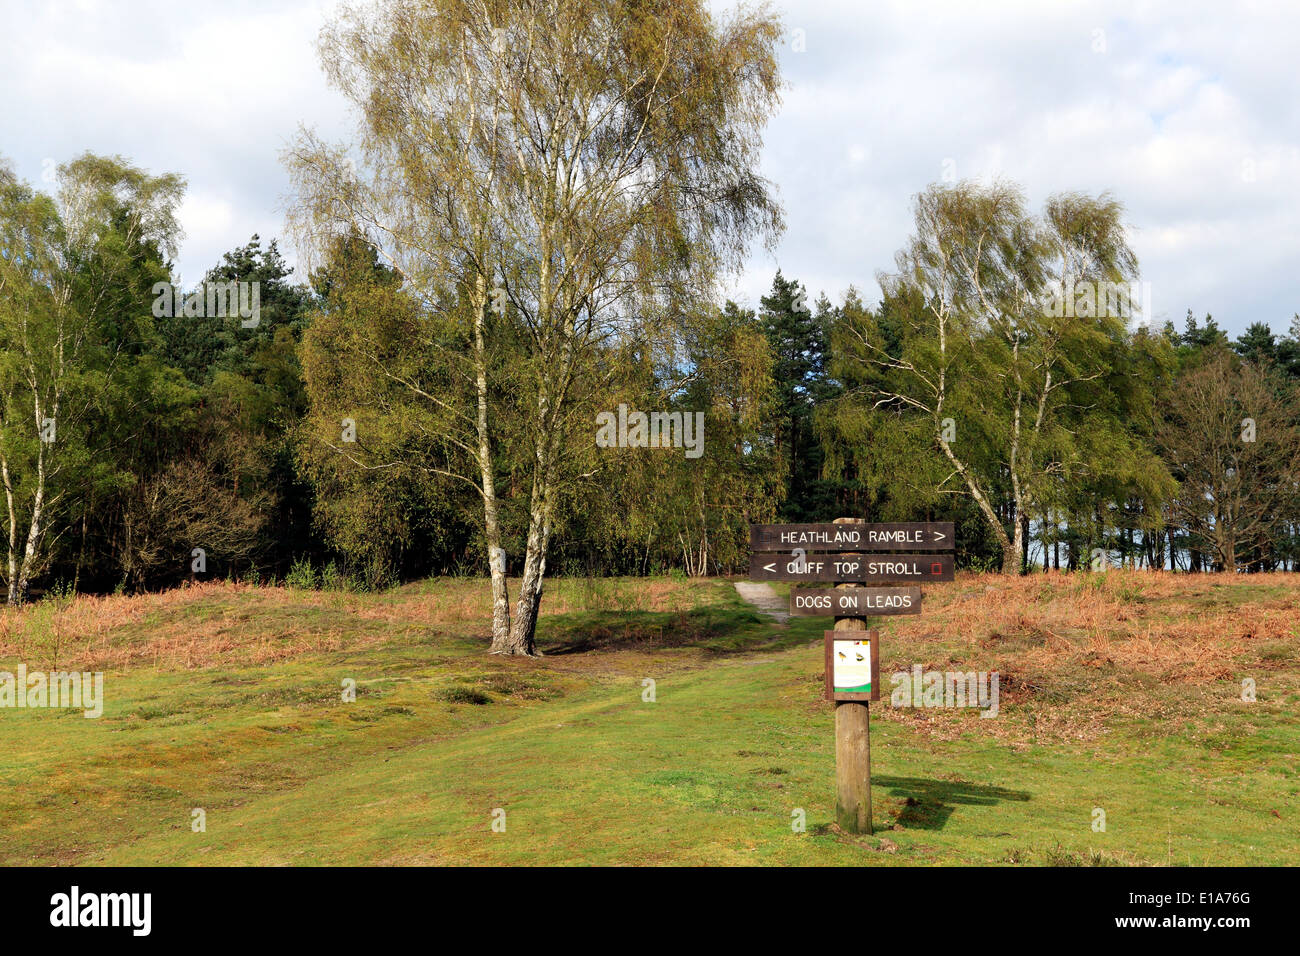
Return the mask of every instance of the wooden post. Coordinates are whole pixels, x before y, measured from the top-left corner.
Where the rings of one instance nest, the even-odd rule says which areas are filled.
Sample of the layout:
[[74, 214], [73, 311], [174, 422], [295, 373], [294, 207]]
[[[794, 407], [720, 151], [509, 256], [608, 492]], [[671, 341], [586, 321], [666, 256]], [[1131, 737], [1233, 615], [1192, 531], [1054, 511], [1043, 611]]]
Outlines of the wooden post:
[[[870, 778], [869, 702], [837, 701], [835, 705], [836, 796], [836, 821], [841, 830], [856, 834], [873, 832]], [[861, 631], [866, 629], [866, 617], [837, 617], [834, 624], [835, 631]], [[852, 523], [857, 519], [838, 518], [835, 524]], [[836, 583], [836, 590], [853, 584]], [[871, 637], [874, 647], [877, 636], [873, 630]], [[873, 683], [880, 680], [879, 675], [872, 674]]]

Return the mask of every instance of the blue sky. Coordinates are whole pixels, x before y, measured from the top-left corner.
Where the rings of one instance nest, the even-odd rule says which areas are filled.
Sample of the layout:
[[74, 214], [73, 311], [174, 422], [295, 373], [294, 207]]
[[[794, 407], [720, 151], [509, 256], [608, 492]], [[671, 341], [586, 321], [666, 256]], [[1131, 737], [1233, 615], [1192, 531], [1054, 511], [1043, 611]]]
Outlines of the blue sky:
[[[782, 57], [789, 87], [767, 134], [763, 171], [779, 185], [789, 227], [774, 255], [758, 252], [727, 292], [753, 306], [777, 268], [836, 299], [852, 283], [874, 302], [877, 272], [888, 267], [911, 231], [911, 198], [946, 175], [983, 180], [999, 177], [1020, 183], [1035, 208], [1053, 191], [1112, 191], [1123, 203], [1157, 320], [1210, 312], [1233, 334], [1259, 319], [1284, 333], [1300, 302], [1300, 79], [1292, 43], [1300, 33], [1300, 5], [1292, 3], [1012, 2], [957, 3], [810, 0], [775, 4], [788, 28]], [[23, 178], [44, 189], [50, 167], [85, 150], [122, 154], [152, 171], [176, 171], [189, 179], [178, 268], [186, 285], [255, 232], [267, 238], [281, 235], [288, 182], [277, 156], [302, 123], [333, 139], [347, 138], [352, 122], [345, 104], [322, 80], [312, 44], [332, 4], [323, 0], [199, 0], [181, 5], [153, 0], [9, 0], [0, 6], [0, 150]]]

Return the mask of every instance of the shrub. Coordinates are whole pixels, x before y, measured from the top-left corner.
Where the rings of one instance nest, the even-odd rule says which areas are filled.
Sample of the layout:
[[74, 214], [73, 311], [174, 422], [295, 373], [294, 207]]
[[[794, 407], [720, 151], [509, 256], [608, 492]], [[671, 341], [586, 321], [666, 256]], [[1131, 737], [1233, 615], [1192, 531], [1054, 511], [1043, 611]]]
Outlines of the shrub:
[[294, 561], [285, 579], [285, 583], [287, 587], [307, 590], [314, 590], [320, 586], [317, 573], [309, 560], [305, 558], [299, 558]]
[[492, 698], [487, 694], [477, 688], [461, 686], [455, 686], [439, 690], [435, 696], [440, 699], [449, 703], [461, 703], [475, 705], [485, 705], [492, 702]]
[[332, 560], [321, 569], [319, 580], [320, 589], [328, 591], [345, 591], [352, 590], [352, 585], [349, 577]]

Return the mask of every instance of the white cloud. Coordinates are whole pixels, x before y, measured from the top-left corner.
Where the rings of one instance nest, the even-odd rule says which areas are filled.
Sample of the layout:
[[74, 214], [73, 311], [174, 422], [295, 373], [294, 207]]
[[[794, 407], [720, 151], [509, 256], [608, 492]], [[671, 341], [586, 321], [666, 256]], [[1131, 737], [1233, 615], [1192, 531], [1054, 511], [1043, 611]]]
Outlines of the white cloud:
[[[949, 158], [959, 176], [1020, 181], [1035, 207], [1054, 191], [1112, 191], [1126, 206], [1136, 249], [1160, 310], [1179, 321], [1187, 307], [1212, 312], [1233, 332], [1262, 319], [1281, 332], [1300, 305], [1300, 239], [1300, 75], [1293, 66], [1300, 11], [1295, 5], [1109, 1], [1072, 3], [785, 0], [787, 96], [768, 131], [764, 169], [780, 185], [789, 227], [775, 258], [757, 252], [733, 292], [755, 305], [776, 268], [836, 297], [853, 283], [871, 300], [878, 294], [874, 278], [910, 235], [910, 197], [941, 177]], [[303, 123], [334, 139], [350, 134], [351, 116], [319, 72], [313, 44], [330, 5], [324, 0], [217, 0], [180, 5], [154, 0], [123, 5], [84, 0], [37, 0], [0, 7], [1, 148], [27, 180], [39, 185], [45, 159], [64, 160], [84, 150], [123, 154], [150, 170], [181, 172], [190, 182], [179, 268], [189, 283], [256, 232], [268, 239], [281, 233], [281, 200], [290, 187], [277, 155]], [[803, 30], [804, 53], [791, 48], [795, 29]]]
[[[1262, 319], [1281, 332], [1300, 305], [1300, 245], [1293, 228], [1300, 215], [1299, 80], [1287, 45], [1300, 28], [1300, 8], [1256, 4], [1245, 12], [1210, 3], [917, 3], [901, 0], [869, 7], [850, 2], [800, 3], [787, 18], [806, 30], [807, 54], [786, 53], [784, 60], [793, 87], [771, 129], [765, 174], [781, 184], [790, 226], [777, 260], [786, 274], [833, 293], [855, 282], [871, 300], [879, 292], [873, 280], [911, 233], [911, 197], [941, 176], [949, 158], [958, 177], [984, 179], [996, 174], [1021, 183], [1035, 207], [1054, 191], [1111, 191], [1125, 204], [1135, 247], [1159, 310], [1179, 322], [1187, 307], [1211, 312], [1233, 332]], [[771, 263], [757, 256], [741, 285], [752, 305], [770, 284]], [[847, 141], [871, 143], [870, 160], [845, 176], [841, 158]], [[1099, 36], [1105, 52], [1093, 52]]]

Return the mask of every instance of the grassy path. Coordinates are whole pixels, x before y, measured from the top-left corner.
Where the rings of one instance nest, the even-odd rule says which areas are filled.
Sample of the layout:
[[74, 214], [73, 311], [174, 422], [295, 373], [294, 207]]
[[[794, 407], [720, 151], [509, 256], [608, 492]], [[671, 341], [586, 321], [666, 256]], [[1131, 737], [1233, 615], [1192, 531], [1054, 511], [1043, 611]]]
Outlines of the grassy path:
[[787, 600], [769, 584], [743, 581], [737, 581], [735, 585], [737, 592], [743, 600], [763, 613], [782, 623], [786, 622], [790, 617]]

